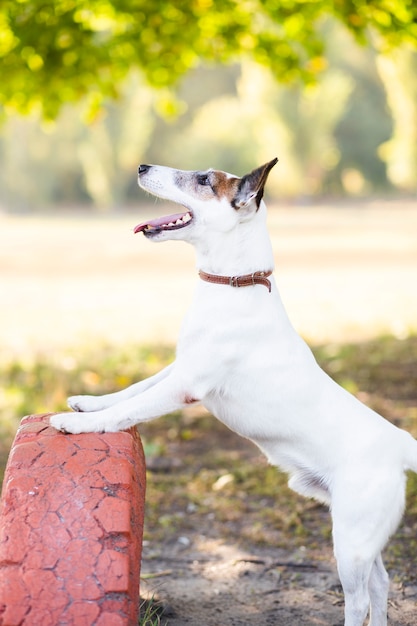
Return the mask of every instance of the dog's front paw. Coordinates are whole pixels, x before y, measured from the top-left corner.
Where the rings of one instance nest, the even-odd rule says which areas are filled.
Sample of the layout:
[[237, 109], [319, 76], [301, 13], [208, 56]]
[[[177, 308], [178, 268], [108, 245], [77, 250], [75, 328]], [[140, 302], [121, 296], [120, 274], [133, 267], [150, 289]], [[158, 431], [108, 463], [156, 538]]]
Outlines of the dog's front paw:
[[80, 412], [92, 412], [100, 410], [104, 408], [103, 403], [101, 400], [100, 396], [84, 395], [78, 395], [67, 398], [67, 402], [68, 406], [75, 411]]
[[71, 412], [73, 413], [62, 413], [51, 416], [50, 421], [50, 425], [60, 431], [65, 433], [76, 434], [92, 432], [116, 432], [127, 428], [132, 425], [128, 423], [125, 424], [123, 420], [119, 420], [103, 412], [83, 413]]
[[50, 425], [56, 429], [65, 433], [76, 434], [88, 432], [99, 432], [105, 429], [103, 428], [99, 428], [97, 423], [93, 419], [89, 419], [85, 413], [81, 414], [77, 413], [62, 413], [51, 416], [50, 421]]

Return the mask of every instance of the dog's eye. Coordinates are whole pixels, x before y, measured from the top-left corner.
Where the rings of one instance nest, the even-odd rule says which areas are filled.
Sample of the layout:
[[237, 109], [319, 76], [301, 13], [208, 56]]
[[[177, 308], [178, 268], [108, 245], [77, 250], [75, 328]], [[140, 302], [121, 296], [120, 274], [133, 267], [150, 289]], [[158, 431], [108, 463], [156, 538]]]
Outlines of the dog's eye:
[[201, 174], [197, 176], [197, 181], [199, 185], [206, 186], [210, 186], [210, 180], [208, 175], [206, 174]]

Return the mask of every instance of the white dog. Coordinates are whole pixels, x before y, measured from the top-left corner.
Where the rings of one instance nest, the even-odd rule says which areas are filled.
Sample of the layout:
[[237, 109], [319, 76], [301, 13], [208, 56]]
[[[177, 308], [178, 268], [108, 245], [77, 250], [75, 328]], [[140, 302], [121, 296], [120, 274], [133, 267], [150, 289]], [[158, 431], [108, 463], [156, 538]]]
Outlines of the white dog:
[[153, 241], [183, 240], [195, 245], [199, 278], [193, 302], [181, 330], [175, 361], [161, 372], [122, 391], [100, 397], [76, 396], [69, 399], [69, 406], [79, 412], [59, 414], [50, 419], [54, 427], [68, 433], [117, 431], [180, 409], [198, 401], [228, 427], [257, 444], [271, 462], [290, 474], [289, 484], [295, 491], [328, 504], [332, 513], [334, 549], [339, 573], [345, 596], [345, 626], [362, 626], [370, 608], [370, 625], [377, 626], [387, 625], [388, 576], [382, 562], [381, 551], [400, 520], [404, 509], [406, 470], [417, 471], [417, 442], [407, 433], [395, 427], [344, 390], [320, 369], [308, 347], [291, 326], [272, 277], [273, 256], [266, 225], [266, 207], [262, 199], [267, 177], [277, 158], [241, 178], [219, 171], [182, 171], [154, 165], [140, 165], [139, 185], [148, 192], [183, 205], [186, 211], [137, 225], [135, 230]]

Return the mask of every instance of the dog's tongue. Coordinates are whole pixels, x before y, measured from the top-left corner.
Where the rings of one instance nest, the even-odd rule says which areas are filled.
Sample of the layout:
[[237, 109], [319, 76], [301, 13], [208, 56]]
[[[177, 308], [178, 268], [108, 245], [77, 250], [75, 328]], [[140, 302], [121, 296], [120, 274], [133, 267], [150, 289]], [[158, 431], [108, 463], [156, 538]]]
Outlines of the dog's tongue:
[[184, 216], [184, 213], [175, 214], [158, 218], [138, 224], [134, 229], [134, 233], [138, 233], [144, 231], [148, 227], [154, 228], [156, 229], [171, 223], [175, 223], [176, 221]]

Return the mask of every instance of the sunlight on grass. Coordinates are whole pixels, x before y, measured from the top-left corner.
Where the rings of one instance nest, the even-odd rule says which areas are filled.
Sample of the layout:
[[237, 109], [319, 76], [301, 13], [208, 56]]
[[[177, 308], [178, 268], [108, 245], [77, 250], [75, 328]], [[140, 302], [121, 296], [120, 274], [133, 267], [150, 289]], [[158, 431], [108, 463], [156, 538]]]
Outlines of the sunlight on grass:
[[14, 357], [10, 358], [5, 354], [0, 354], [0, 456], [4, 463], [14, 435], [22, 417], [27, 414], [53, 412], [65, 410], [67, 397], [76, 394], [103, 394], [125, 387], [142, 378], [148, 377], [169, 363], [173, 358], [173, 350], [167, 347], [149, 347], [117, 348], [104, 345], [82, 351], [42, 354], [27, 359]]

